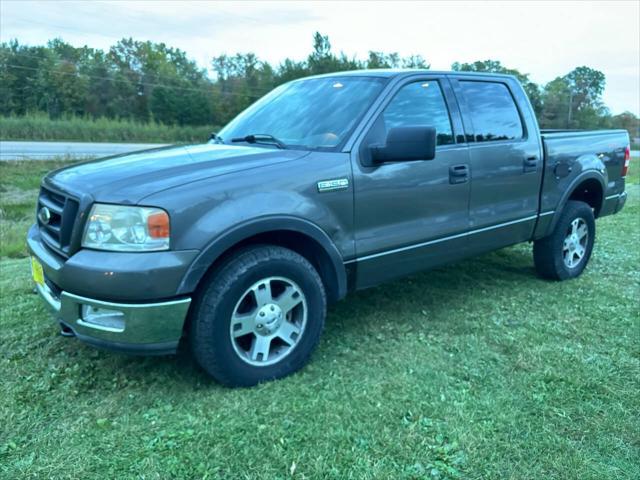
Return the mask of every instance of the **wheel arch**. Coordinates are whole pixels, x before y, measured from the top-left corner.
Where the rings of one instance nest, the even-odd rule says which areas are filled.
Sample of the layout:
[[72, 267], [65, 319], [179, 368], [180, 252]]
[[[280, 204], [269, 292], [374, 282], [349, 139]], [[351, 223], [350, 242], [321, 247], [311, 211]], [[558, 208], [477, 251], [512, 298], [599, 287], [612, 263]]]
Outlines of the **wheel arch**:
[[571, 200], [578, 200], [587, 203], [594, 211], [594, 218], [598, 217], [604, 202], [604, 195], [606, 190], [605, 177], [597, 170], [594, 169], [585, 171], [574, 179], [564, 193], [559, 202], [552, 221], [547, 230], [547, 234], [553, 231], [567, 202]]
[[178, 289], [178, 294], [188, 294], [194, 292], [204, 278], [226, 259], [239, 249], [254, 244], [265, 244], [276, 245], [291, 249], [306, 258], [317, 270], [323, 282], [329, 302], [334, 302], [344, 297], [347, 292], [347, 276], [342, 257], [334, 243], [322, 229], [313, 223], [300, 218], [285, 216], [274, 216], [253, 221], [235, 227], [227, 231], [208, 244], [188, 269]]

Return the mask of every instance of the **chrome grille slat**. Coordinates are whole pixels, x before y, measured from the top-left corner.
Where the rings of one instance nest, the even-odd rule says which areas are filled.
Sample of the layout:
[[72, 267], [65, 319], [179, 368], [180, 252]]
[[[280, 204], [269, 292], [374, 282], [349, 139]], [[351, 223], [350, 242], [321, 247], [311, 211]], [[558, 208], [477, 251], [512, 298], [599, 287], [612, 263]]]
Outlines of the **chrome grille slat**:
[[64, 208], [64, 204], [62, 205], [55, 203], [45, 196], [40, 196], [39, 201], [42, 206], [46, 206], [50, 210], [56, 213], [61, 216]]
[[77, 200], [58, 192], [55, 192], [43, 186], [41, 188], [38, 200], [38, 211], [45, 207], [49, 210], [49, 219], [45, 224], [38, 214], [37, 221], [44, 243], [50, 247], [53, 251], [63, 256], [68, 257], [69, 247], [71, 240], [71, 236], [78, 212], [79, 204]]
[[44, 230], [41, 229], [41, 236], [45, 243], [50, 247], [57, 253], [59, 254], [63, 254], [64, 253], [59, 246], [59, 241], [48, 233], [48, 231]]

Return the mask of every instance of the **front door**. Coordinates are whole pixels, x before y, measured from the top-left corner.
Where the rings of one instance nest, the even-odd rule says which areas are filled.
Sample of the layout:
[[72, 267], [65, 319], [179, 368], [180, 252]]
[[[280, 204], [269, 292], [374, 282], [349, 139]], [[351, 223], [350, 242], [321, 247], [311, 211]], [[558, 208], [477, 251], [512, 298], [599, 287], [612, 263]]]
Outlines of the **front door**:
[[[354, 213], [357, 272], [356, 287], [361, 288], [465, 256], [465, 242], [463, 233], [468, 229], [468, 206], [470, 190], [467, 145], [455, 143], [459, 117], [452, 123], [452, 114], [459, 115], [446, 78], [428, 77], [416, 77], [398, 86], [390, 100], [381, 108], [353, 158], [355, 205]], [[403, 126], [432, 126], [436, 128], [437, 140], [436, 155], [433, 160], [393, 162], [370, 166], [363, 162], [371, 145], [383, 145], [390, 128]]]

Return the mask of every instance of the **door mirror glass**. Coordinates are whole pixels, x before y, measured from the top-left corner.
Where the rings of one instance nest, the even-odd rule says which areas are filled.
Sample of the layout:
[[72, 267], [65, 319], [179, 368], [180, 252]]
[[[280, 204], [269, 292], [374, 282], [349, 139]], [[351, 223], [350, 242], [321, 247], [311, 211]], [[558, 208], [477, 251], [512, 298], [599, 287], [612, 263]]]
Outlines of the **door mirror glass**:
[[436, 136], [436, 131], [434, 127], [428, 126], [406, 126], [391, 128], [387, 135], [385, 146], [370, 146], [371, 158], [374, 163], [395, 162], [421, 160], [431, 160], [435, 158]]

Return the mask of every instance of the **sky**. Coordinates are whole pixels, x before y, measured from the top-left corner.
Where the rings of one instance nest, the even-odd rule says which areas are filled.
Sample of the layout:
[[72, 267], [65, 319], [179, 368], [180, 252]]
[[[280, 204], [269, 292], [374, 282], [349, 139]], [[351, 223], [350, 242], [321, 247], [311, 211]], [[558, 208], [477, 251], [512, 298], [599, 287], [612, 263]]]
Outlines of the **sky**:
[[39, 45], [57, 36], [76, 46], [85, 45], [105, 49], [124, 37], [161, 42], [183, 50], [202, 67], [210, 69], [211, 57], [239, 52], [254, 52], [262, 60], [277, 64], [286, 57], [303, 60], [311, 51], [313, 34], [316, 30], [329, 37], [334, 51], [365, 59], [369, 50], [399, 53], [403, 56], [420, 53], [436, 70], [449, 70], [453, 61], [466, 62], [488, 59], [500, 60], [505, 66], [529, 73], [533, 81], [543, 84], [582, 65], [600, 70], [606, 75], [607, 83], [603, 99], [614, 114], [628, 110], [640, 116], [640, 1], [568, 2], [564, 1], [460, 2], [326, 2], [310, 1], [304, 2], [122, 1], [32, 1], [0, 0], [0, 39], [4, 42], [15, 38], [24, 44]]

